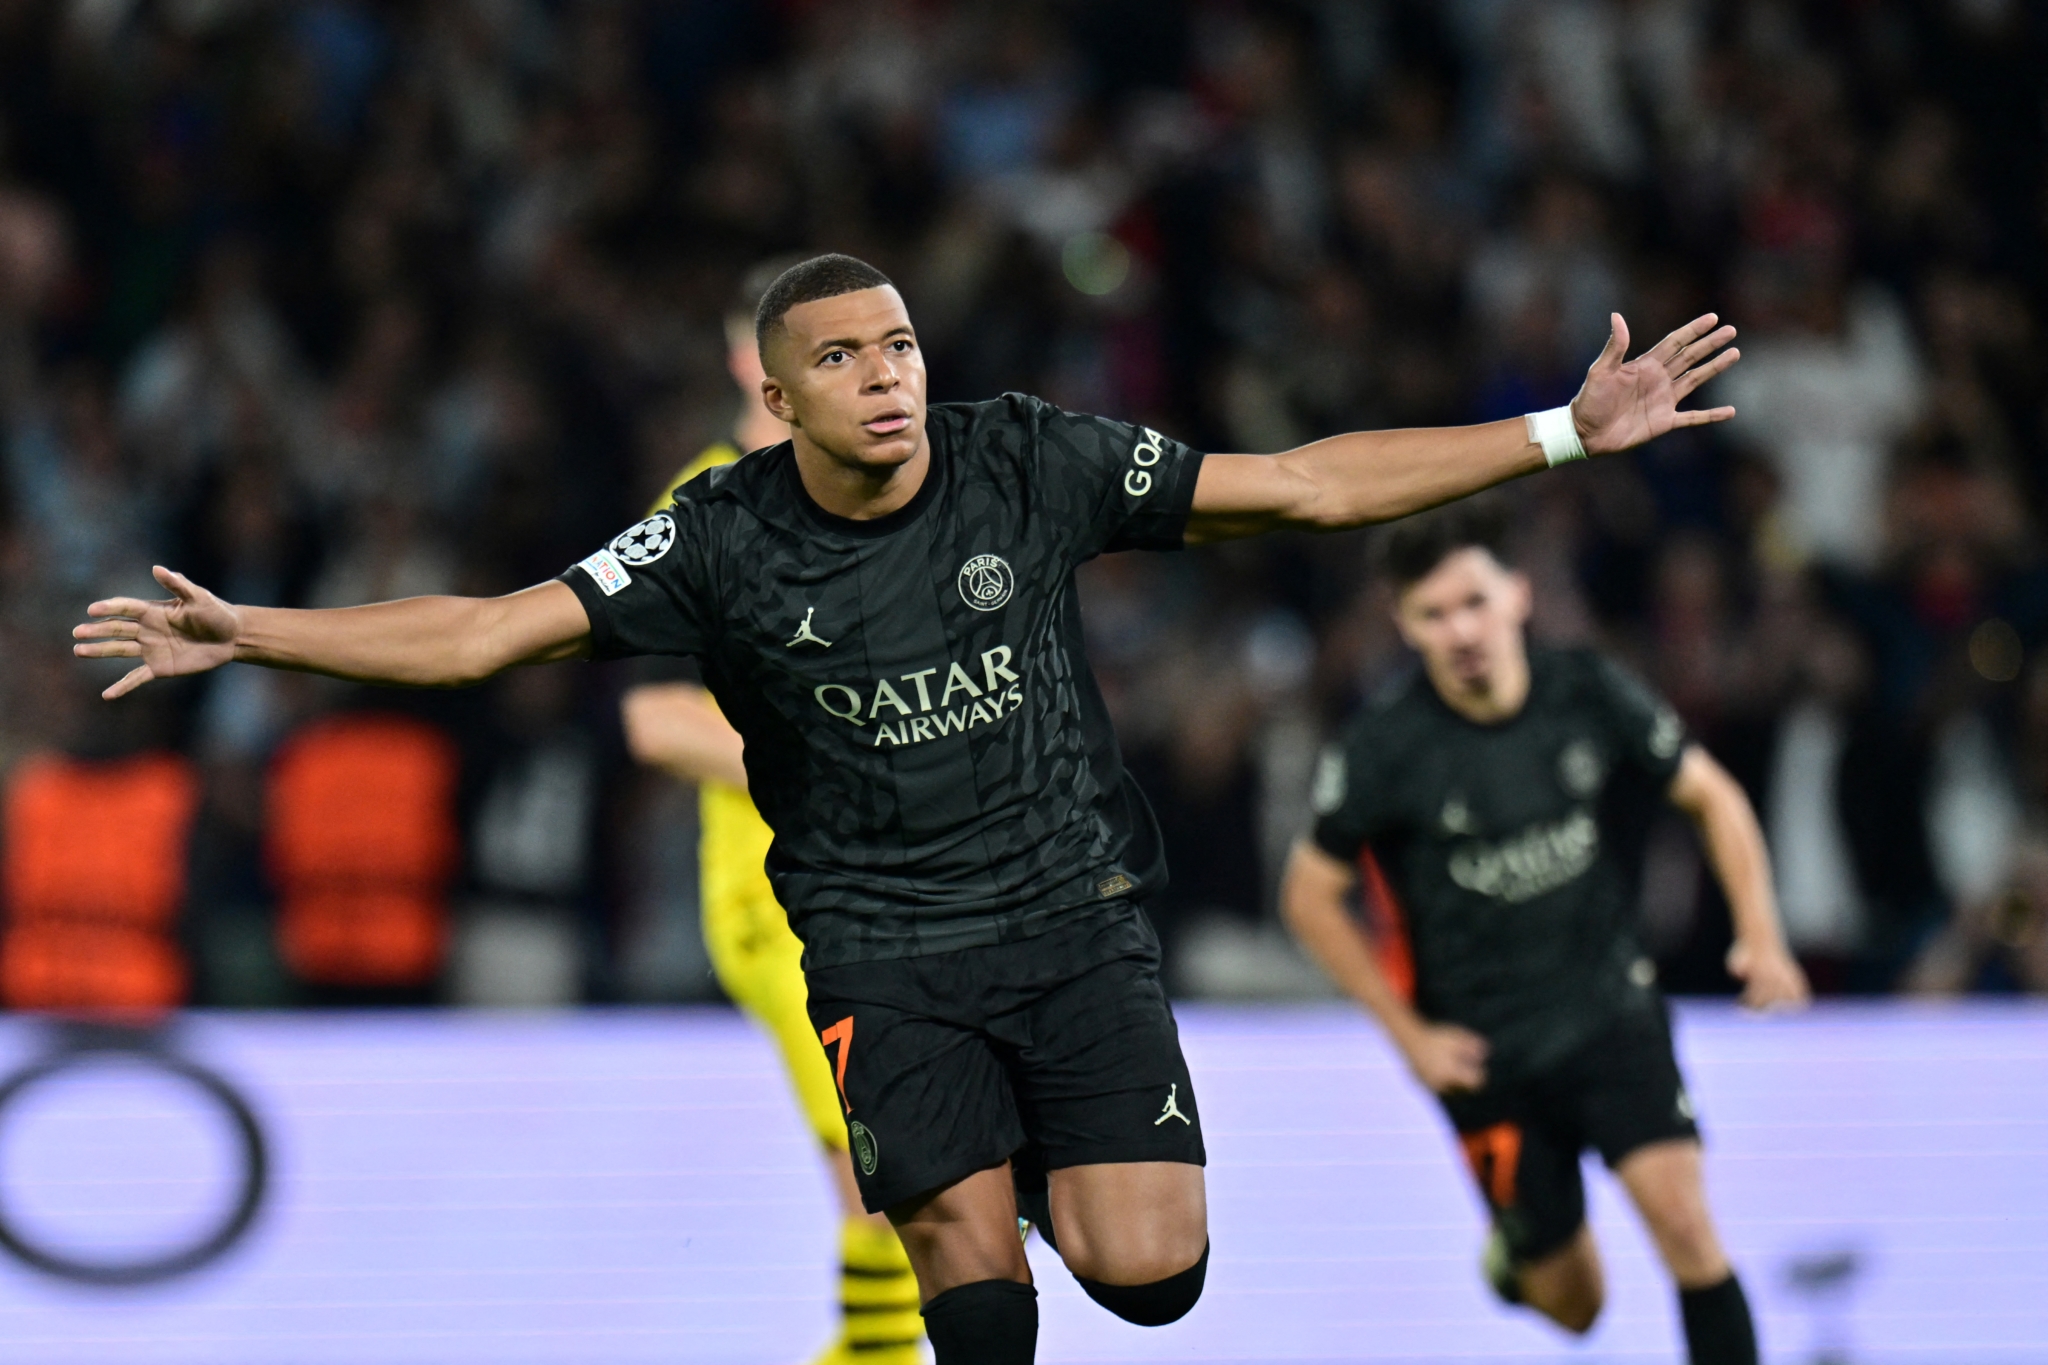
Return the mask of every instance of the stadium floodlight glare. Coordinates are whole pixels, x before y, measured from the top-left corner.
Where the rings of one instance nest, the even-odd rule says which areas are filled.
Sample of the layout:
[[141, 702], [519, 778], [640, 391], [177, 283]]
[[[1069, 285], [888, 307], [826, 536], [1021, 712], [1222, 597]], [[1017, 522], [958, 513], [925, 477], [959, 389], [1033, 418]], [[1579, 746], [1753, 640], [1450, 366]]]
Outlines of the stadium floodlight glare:
[[1114, 237], [1102, 232], [1083, 232], [1070, 237], [1062, 249], [1062, 266], [1067, 279], [1079, 292], [1092, 296], [1105, 296], [1113, 293], [1125, 283], [1131, 271], [1130, 251]]

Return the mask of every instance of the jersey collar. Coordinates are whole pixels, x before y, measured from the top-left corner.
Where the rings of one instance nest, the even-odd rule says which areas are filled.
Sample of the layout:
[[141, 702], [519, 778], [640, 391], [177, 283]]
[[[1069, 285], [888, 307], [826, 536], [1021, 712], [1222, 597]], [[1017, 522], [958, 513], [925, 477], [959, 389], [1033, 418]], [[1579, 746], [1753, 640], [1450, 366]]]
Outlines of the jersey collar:
[[926, 429], [930, 458], [925, 479], [911, 499], [901, 507], [881, 517], [865, 520], [842, 517], [817, 504], [802, 483], [792, 442], [780, 448], [785, 453], [784, 472], [793, 500], [816, 525], [831, 533], [858, 539], [872, 539], [887, 536], [914, 521], [935, 498], [944, 477], [947, 464], [941, 439], [927, 411]]

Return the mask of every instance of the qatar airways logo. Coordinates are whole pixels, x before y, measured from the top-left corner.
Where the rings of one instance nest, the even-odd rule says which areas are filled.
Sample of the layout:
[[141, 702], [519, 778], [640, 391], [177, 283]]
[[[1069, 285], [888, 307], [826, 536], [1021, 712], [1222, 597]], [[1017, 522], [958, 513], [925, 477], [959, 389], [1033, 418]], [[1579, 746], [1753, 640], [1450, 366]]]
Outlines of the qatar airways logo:
[[951, 660], [943, 671], [937, 665], [889, 679], [876, 678], [865, 690], [846, 684], [830, 683], [818, 686], [813, 693], [819, 706], [834, 717], [858, 727], [875, 726], [873, 746], [914, 744], [999, 721], [1022, 706], [1021, 678], [1008, 666], [1014, 656], [1010, 646], [998, 646], [979, 655], [977, 670]]
[[1152, 470], [1163, 457], [1164, 436], [1148, 428], [1141, 428], [1144, 439], [1134, 448], [1131, 459], [1134, 467], [1127, 471], [1123, 481], [1124, 491], [1133, 498], [1142, 498], [1148, 495], [1156, 484]]

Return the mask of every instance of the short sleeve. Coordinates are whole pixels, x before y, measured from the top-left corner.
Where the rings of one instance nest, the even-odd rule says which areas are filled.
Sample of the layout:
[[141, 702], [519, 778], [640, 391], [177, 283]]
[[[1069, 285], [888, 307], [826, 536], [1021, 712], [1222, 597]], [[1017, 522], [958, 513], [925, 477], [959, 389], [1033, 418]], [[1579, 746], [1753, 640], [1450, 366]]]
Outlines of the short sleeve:
[[1687, 738], [1685, 728], [1675, 709], [1631, 673], [1607, 659], [1596, 659], [1594, 666], [1599, 691], [1606, 708], [1621, 761], [1648, 776], [1661, 791], [1676, 776]]
[[676, 504], [632, 526], [559, 576], [581, 600], [591, 625], [592, 657], [599, 660], [646, 655], [698, 656], [710, 644], [708, 604], [716, 601], [701, 524], [689, 504]]
[[1182, 548], [1203, 454], [1149, 428], [1098, 417], [1067, 412], [1035, 398], [1026, 400], [1035, 414], [1036, 455], [1045, 486], [1062, 514], [1077, 524], [1077, 560], [1129, 549], [1169, 550]]
[[1318, 761], [1312, 783], [1311, 803], [1316, 819], [1312, 838], [1327, 854], [1347, 863], [1355, 862], [1367, 845], [1384, 833], [1387, 823], [1384, 798], [1385, 787], [1375, 772], [1363, 724], [1354, 724], [1344, 737], [1325, 748]]

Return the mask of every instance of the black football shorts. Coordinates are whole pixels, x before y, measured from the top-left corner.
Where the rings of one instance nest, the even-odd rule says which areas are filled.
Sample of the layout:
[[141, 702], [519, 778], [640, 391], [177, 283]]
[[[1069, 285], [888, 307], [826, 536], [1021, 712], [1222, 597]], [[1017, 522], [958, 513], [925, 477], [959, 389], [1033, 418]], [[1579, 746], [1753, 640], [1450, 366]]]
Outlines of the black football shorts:
[[1698, 1140], [1699, 1132], [1674, 1052], [1667, 1008], [1653, 992], [1619, 1011], [1598, 1033], [1555, 1065], [1539, 1073], [1440, 1097], [1456, 1131], [1473, 1175], [1517, 1265], [1536, 1261], [1567, 1244], [1585, 1220], [1585, 1197], [1580, 1164], [1581, 1152], [1596, 1149], [1610, 1170], [1643, 1146], [1667, 1140]]
[[1137, 905], [1121, 901], [1029, 939], [905, 959], [842, 965], [808, 973], [809, 1011], [841, 1093], [856, 1174], [866, 1208], [878, 1212], [1001, 1163], [1028, 1146], [1034, 1162], [1049, 1170], [1084, 1164], [1165, 1161], [1206, 1164], [1199, 1112], [1171, 1009], [1159, 982], [1159, 940]]

